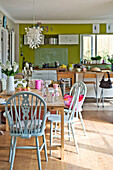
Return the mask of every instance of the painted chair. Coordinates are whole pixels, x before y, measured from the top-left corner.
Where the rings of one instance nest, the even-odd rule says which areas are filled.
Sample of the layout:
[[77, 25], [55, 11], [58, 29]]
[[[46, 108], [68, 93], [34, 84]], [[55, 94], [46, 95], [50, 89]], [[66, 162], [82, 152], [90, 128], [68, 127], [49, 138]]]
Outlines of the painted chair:
[[[16, 149], [37, 149], [37, 154], [38, 164], [39, 170], [41, 170], [41, 162], [40, 153], [44, 146], [46, 162], [47, 161], [48, 161], [46, 144], [45, 133], [45, 127], [46, 119], [48, 115], [47, 108], [45, 101], [38, 95], [31, 92], [22, 92], [15, 94], [7, 100], [5, 107], [6, 116], [7, 118], [10, 130], [11, 140], [10, 145], [10, 149], [9, 162], [11, 162], [10, 165], [10, 170], [12, 170], [15, 156], [15, 153]], [[35, 137], [36, 139], [36, 147], [30, 146], [23, 146], [17, 147], [16, 145], [17, 137], [22, 137], [20, 138], [28, 139], [32, 137]], [[40, 148], [39, 146], [39, 142], [38, 137], [41, 136], [43, 137], [43, 143]]]
[[[71, 131], [70, 128], [69, 129], [68, 131], [67, 129], [67, 133], [69, 130], [69, 134], [71, 134], [72, 131], [72, 133], [73, 137], [77, 151], [78, 154], [79, 152], [79, 150], [76, 138], [74, 131], [74, 123], [75, 119], [74, 116], [75, 112], [75, 108], [77, 108], [78, 104], [79, 97], [80, 91], [80, 87], [77, 87], [72, 99], [69, 109], [67, 110], [64, 109], [65, 114], [64, 117], [64, 123], [68, 125], [69, 123], [71, 127]], [[57, 131], [55, 130], [61, 131], [61, 129], [54, 129], [53, 127], [53, 123], [61, 123], [61, 115], [56, 114], [51, 114], [48, 118], [49, 123], [50, 121], [50, 145], [52, 145], [52, 144], [53, 137], [60, 137], [60, 135], [54, 134], [53, 135], [53, 131]], [[51, 156], [52, 152], [50, 149], [50, 154]], [[67, 137], [70, 137], [68, 134]]]
[[[84, 82], [80, 81], [81, 82], [77, 82], [71, 87], [70, 94], [72, 97], [73, 95], [74, 94], [76, 89], [78, 88], [76, 87], [80, 87], [80, 95], [83, 95], [83, 99], [79, 102], [78, 107], [79, 108], [76, 108], [75, 116], [76, 118], [74, 123], [75, 125], [82, 124], [82, 125], [84, 132], [85, 136], [86, 134], [86, 132], [83, 120], [81, 112], [82, 112], [82, 109], [84, 101], [86, 96], [87, 90], [86, 84]], [[78, 122], [78, 121], [80, 117], [80, 122]]]
[[[95, 95], [96, 99], [97, 107], [99, 107], [98, 102], [98, 92], [97, 79], [97, 74], [95, 73], [84, 73], [83, 76], [83, 82], [88, 85], [93, 85], [94, 87]], [[89, 79], [89, 80], [88, 81], [88, 79]]]

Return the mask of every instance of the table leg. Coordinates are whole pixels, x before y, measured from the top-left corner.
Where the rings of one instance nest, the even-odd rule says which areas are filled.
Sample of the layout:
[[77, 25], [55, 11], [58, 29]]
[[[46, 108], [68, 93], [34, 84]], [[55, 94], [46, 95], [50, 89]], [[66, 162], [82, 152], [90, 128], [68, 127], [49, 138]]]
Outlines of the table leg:
[[7, 117], [6, 120], [6, 131], [9, 131], [9, 127]]
[[64, 160], [64, 108], [62, 108], [61, 111], [61, 160]]
[[[0, 135], [4, 135], [3, 131], [0, 130]], [[2, 123], [1, 118], [1, 111], [0, 114], [0, 124], [2, 124], [1, 121]]]

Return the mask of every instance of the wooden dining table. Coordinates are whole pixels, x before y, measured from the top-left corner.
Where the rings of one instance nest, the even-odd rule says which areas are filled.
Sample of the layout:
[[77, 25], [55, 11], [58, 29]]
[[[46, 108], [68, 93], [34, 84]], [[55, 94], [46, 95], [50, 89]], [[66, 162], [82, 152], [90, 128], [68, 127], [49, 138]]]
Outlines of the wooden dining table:
[[[64, 158], [64, 105], [65, 107], [63, 97], [61, 91], [59, 87], [59, 96], [57, 101], [49, 102], [47, 100], [46, 104], [47, 102], [47, 107], [48, 111], [59, 111], [59, 112], [61, 115], [61, 144], [57, 145], [49, 146], [47, 146], [48, 150], [60, 150], [61, 152], [61, 160], [65, 159]], [[42, 97], [42, 91], [40, 90], [35, 89], [31, 89], [31, 92], [35, 93], [36, 94], [37, 94]], [[6, 91], [3, 91], [1, 94], [2, 97], [5, 98], [6, 102], [9, 98], [10, 97], [12, 96], [8, 96], [6, 93]], [[9, 128], [7, 118], [6, 121], [6, 131], [9, 131]], [[0, 110], [5, 109], [5, 105], [0, 105]], [[15, 93], [18, 93], [18, 91], [15, 91]]]

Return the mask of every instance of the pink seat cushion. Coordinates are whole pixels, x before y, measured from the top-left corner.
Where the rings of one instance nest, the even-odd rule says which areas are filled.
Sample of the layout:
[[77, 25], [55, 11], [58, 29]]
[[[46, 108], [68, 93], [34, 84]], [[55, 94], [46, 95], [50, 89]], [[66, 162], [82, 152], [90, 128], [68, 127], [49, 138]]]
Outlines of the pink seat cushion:
[[[65, 106], [67, 106], [69, 109], [73, 96], [65, 94], [63, 100], [64, 98], [64, 102]], [[80, 95], [79, 97], [78, 110], [78, 112], [81, 107], [81, 104], [83, 99], [83, 95]], [[74, 109], [77, 110], [77, 108]]]

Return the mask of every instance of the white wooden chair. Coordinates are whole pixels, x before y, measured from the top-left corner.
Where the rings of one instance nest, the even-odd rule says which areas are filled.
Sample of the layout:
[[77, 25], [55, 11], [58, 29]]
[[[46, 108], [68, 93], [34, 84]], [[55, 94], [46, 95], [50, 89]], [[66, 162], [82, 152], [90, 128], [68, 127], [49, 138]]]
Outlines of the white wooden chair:
[[[75, 134], [74, 129], [75, 116], [74, 118], [75, 110], [75, 108], [79, 107], [78, 106], [79, 96], [80, 92], [80, 88], [79, 85], [76, 89], [74, 94], [73, 95], [73, 96], [70, 106], [68, 110], [66, 109], [64, 109], [65, 114], [64, 117], [64, 124], [70, 125], [71, 126], [71, 130], [70, 131], [70, 127], [67, 132], [68, 132], [69, 135], [67, 135], [69, 138], [72, 131], [73, 138], [76, 146], [77, 152], [78, 154], [79, 152], [79, 150]], [[52, 114], [48, 117], [48, 121], [50, 121], [50, 145], [52, 145], [52, 143], [53, 137], [58, 137], [61, 136], [56, 134], [54, 135], [53, 135], [53, 131], [61, 131], [61, 129], [53, 129], [53, 123], [61, 123], [61, 115], [56, 114]], [[51, 156], [52, 152], [50, 149], [50, 154]]]
[[[75, 83], [72, 87], [71, 86], [70, 95], [73, 95], [74, 94], [76, 89], [78, 88], [76, 87], [80, 87], [80, 95], [83, 95], [83, 99], [79, 102], [78, 107], [79, 108], [76, 108], [75, 116], [76, 118], [74, 123], [75, 125], [79, 124], [83, 124], [82, 125], [84, 132], [85, 136], [86, 134], [86, 132], [83, 120], [81, 112], [82, 112], [82, 109], [84, 101], [86, 96], [87, 90], [86, 84], [83, 82], [82, 81]], [[78, 121], [79, 119], [80, 117], [80, 121]]]

